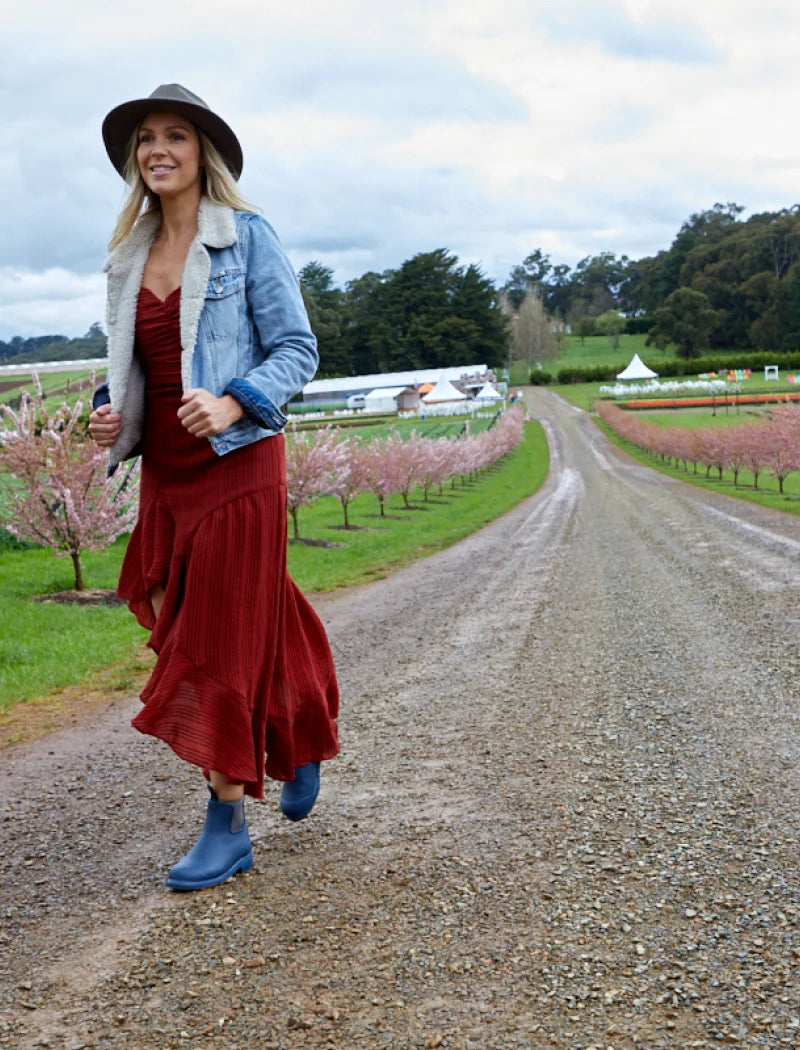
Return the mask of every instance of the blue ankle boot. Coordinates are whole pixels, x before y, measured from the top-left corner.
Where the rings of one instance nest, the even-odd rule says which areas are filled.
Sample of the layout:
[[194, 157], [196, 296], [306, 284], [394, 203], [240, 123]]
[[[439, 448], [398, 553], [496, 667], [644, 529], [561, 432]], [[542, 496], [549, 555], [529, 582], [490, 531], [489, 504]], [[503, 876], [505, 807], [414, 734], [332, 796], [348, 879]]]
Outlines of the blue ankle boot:
[[238, 872], [247, 872], [253, 865], [251, 843], [244, 816], [244, 798], [234, 802], [220, 801], [213, 789], [209, 788], [210, 793], [205, 824], [202, 834], [188, 854], [171, 869], [167, 883], [173, 889], [183, 891], [197, 890], [221, 883]]
[[280, 804], [281, 811], [289, 820], [296, 821], [304, 819], [311, 811], [317, 798], [320, 787], [320, 762], [314, 762], [295, 768], [295, 780], [284, 784], [281, 795]]

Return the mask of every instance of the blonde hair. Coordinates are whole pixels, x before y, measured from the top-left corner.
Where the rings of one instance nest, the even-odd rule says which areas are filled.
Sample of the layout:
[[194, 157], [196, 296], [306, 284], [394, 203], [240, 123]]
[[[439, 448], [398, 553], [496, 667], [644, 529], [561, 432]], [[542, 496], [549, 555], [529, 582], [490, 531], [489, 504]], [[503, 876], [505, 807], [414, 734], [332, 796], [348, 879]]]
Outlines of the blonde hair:
[[[109, 245], [109, 250], [113, 250], [128, 237], [142, 216], [161, 210], [160, 198], [146, 184], [141, 174], [137, 160], [139, 126], [138, 124], [128, 144], [124, 174], [129, 190], [128, 196], [118, 217]], [[230, 207], [235, 210], [256, 213], [257, 209], [251, 205], [240, 195], [234, 178], [220, 153], [205, 133], [193, 125], [199, 138], [202, 164], [201, 181], [201, 194], [213, 202]]]

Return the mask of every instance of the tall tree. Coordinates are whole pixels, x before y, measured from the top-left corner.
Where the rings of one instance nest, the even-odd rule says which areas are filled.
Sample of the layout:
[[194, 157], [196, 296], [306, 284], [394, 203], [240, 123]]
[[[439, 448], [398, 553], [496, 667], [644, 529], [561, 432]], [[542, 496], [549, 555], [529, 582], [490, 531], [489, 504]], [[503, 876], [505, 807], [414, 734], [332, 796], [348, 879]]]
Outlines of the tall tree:
[[647, 337], [646, 344], [663, 348], [672, 343], [676, 345], [678, 356], [685, 358], [698, 357], [699, 346], [707, 345], [708, 336], [718, 320], [718, 312], [712, 309], [707, 298], [703, 293], [687, 288], [679, 288], [669, 295], [664, 306], [654, 312], [654, 325]]
[[311, 327], [317, 339], [320, 359], [319, 376], [336, 376], [348, 374], [350, 362], [349, 350], [341, 335], [347, 323], [345, 298], [333, 281], [333, 270], [316, 261], [312, 260], [303, 267], [298, 276]]
[[513, 341], [514, 357], [518, 360], [524, 361], [529, 371], [537, 364], [556, 355], [556, 341], [545, 311], [541, 295], [537, 290], [527, 295], [519, 309], [513, 329]]

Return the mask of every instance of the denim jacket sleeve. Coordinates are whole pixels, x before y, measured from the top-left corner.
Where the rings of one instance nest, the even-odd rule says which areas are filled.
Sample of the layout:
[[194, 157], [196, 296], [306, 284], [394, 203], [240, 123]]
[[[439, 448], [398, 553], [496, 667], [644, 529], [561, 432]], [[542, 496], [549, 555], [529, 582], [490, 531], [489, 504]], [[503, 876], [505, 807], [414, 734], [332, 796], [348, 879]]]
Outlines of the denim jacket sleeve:
[[261, 426], [273, 431], [281, 430], [287, 420], [280, 407], [302, 390], [315, 374], [318, 363], [316, 340], [311, 330], [297, 278], [271, 226], [260, 216], [246, 213], [239, 229], [240, 244], [246, 260], [246, 299], [253, 326], [253, 338], [260, 345], [259, 362], [242, 376], [229, 381], [224, 390], [239, 401], [248, 416]]

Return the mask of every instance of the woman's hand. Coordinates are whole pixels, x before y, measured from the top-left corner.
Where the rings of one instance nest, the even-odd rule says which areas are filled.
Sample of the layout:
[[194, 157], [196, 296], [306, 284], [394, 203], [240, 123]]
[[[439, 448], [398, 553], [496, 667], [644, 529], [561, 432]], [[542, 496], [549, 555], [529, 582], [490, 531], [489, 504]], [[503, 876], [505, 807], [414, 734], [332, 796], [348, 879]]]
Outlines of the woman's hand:
[[177, 414], [183, 426], [193, 435], [199, 437], [210, 437], [221, 433], [245, 414], [241, 405], [233, 396], [226, 394], [219, 398], [202, 388], [187, 390], [182, 397], [182, 405]]
[[109, 404], [105, 404], [92, 411], [89, 417], [89, 431], [92, 438], [99, 447], [106, 448], [113, 446], [121, 434], [122, 428], [122, 416], [118, 413], [112, 412]]

